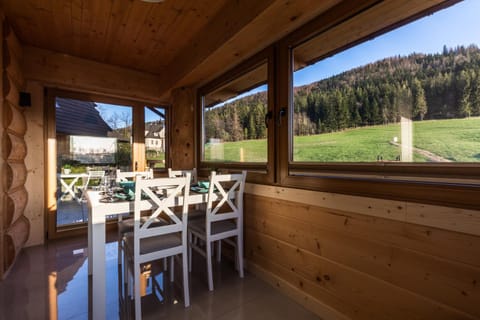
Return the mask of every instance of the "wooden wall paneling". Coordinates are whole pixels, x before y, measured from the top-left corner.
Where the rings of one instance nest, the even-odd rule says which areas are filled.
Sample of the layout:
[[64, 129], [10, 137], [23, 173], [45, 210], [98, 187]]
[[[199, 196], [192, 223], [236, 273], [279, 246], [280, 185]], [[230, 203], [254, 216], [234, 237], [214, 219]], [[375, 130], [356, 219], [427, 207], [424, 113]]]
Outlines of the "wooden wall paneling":
[[26, 120], [23, 114], [23, 110], [7, 101], [4, 101], [3, 106], [3, 123], [4, 127], [8, 129], [9, 132], [12, 132], [19, 136], [23, 136], [26, 132], [27, 128]]
[[[367, 238], [394, 246], [401, 247], [447, 259], [480, 267], [480, 237], [463, 233], [455, 233], [455, 237], [451, 237], [452, 233], [446, 230], [408, 223], [399, 224], [387, 219], [382, 219], [362, 213], [361, 206], [358, 213], [354, 215], [350, 212], [341, 209], [338, 205], [333, 208], [326, 206], [323, 202], [323, 193], [317, 192], [317, 203], [313, 202], [313, 198], [308, 196], [315, 196], [315, 192], [304, 190], [298, 190], [293, 198], [286, 193], [281, 192], [277, 193], [278, 189], [273, 187], [255, 185], [247, 184], [245, 189], [247, 194], [253, 194], [264, 197], [267, 199], [284, 200], [295, 205], [308, 208], [312, 206], [322, 207], [324, 211], [332, 214], [321, 214], [322, 224], [333, 230], [343, 231], [353, 236]], [[300, 210], [298, 214], [298, 218], [313, 224], [318, 222], [314, 215], [308, 214], [309, 210]], [[357, 197], [346, 196], [338, 199], [338, 203], [356, 202]], [[259, 204], [255, 201], [252, 208], [253, 212]], [[374, 208], [376, 199], [369, 198]], [[282, 215], [283, 210], [277, 214]]]
[[[263, 250], [270, 250], [270, 248], [263, 248], [261, 243], [256, 243], [253, 249], [246, 251], [246, 256], [248, 259], [248, 269], [252, 272], [260, 271], [265, 276], [267, 281], [272, 282], [275, 287], [283, 291], [287, 291], [286, 293], [303, 305], [307, 303], [316, 307], [314, 310], [321, 318], [330, 319], [327, 316], [333, 315], [333, 319], [337, 318], [344, 319], [362, 319], [366, 320], [377, 319], [387, 319], [374, 309], [372, 310], [354, 302], [348, 301], [334, 294], [323, 286], [318, 284], [325, 279], [319, 278], [313, 281], [297, 274], [294, 268], [278, 263], [262, 253]], [[246, 241], [257, 241], [258, 234], [246, 230]]]
[[195, 149], [194, 144], [195, 122], [195, 96], [193, 88], [177, 88], [172, 93], [172, 106], [171, 110], [172, 114], [171, 120], [172, 126], [171, 137], [170, 151], [171, 167], [175, 169], [192, 169], [195, 165]]
[[427, 205], [416, 203], [406, 203], [406, 221], [414, 224], [434, 226], [442, 229], [451, 230], [477, 235], [480, 235], [480, 216], [479, 211], [456, 208], [452, 208], [437, 206]]
[[25, 139], [27, 144], [28, 152], [25, 161], [28, 173], [25, 187], [29, 192], [27, 205], [25, 209], [25, 216], [29, 219], [31, 228], [29, 238], [25, 246], [31, 246], [44, 244], [45, 238], [45, 219], [46, 215], [45, 202], [45, 147], [46, 141], [45, 137], [44, 108], [44, 89], [42, 85], [36, 82], [28, 81], [25, 91], [31, 93], [31, 98], [32, 106], [25, 109], [24, 115], [28, 124], [28, 129], [25, 133]]
[[[462, 232], [480, 236], [479, 219], [480, 214], [478, 210], [460, 209], [434, 205], [416, 204], [411, 202], [381, 199], [375, 198], [314, 191], [290, 188], [260, 185], [247, 184], [245, 189], [247, 193], [253, 193], [258, 195], [280, 199], [290, 200], [312, 205], [319, 206], [330, 209], [357, 213], [406, 222], [413, 222], [418, 224]], [[441, 212], [442, 218], [437, 217], [436, 212]]]
[[[348, 230], [339, 231], [343, 224], [340, 220], [338, 228], [334, 230], [323, 224], [324, 216], [339, 214], [326, 212], [319, 208], [260, 197], [248, 196], [247, 203], [254, 203], [254, 214], [247, 216], [245, 223], [252, 231], [270, 236], [276, 239], [280, 240], [364, 273], [373, 275], [378, 278], [402, 288], [409, 290], [476, 316], [480, 316], [480, 310], [475, 302], [480, 300], [480, 293], [474, 284], [480, 280], [480, 268], [444, 259], [406, 249], [400, 246], [396, 247], [385, 241], [374, 241], [365, 237], [352, 236]], [[315, 217], [315, 222], [302, 220], [302, 217], [309, 214]], [[392, 221], [393, 224], [402, 224]], [[451, 237], [456, 235], [452, 232]], [[351, 214], [354, 220], [355, 215]]]
[[270, 261], [291, 270], [300, 278], [298, 285], [300, 290], [307, 290], [301, 279], [306, 279], [334, 295], [352, 304], [364, 307], [372, 313], [371, 319], [474, 319], [474, 317], [462, 311], [454, 309], [440, 303], [376, 278], [372, 275], [366, 274], [294, 246], [290, 244], [247, 229], [246, 233], [251, 242], [256, 244], [252, 249]]
[[[255, 263], [248, 261], [248, 270], [259, 277], [266, 281], [271, 285], [316, 314], [320, 316], [321, 319], [338, 320], [346, 320], [354, 318], [360, 319], [358, 309], [348, 305], [343, 302], [337, 300], [339, 299], [325, 293], [326, 297], [321, 299], [308, 294], [304, 291], [298, 290], [295, 284], [299, 281], [287, 281], [288, 278], [294, 275], [288, 270], [282, 270], [284, 268], [269, 261], [260, 256], [256, 256], [257, 259], [263, 260], [262, 266], [271, 266], [268, 270]], [[329, 301], [336, 301], [338, 304], [338, 310], [332, 307], [333, 304]], [[277, 274], [282, 274], [282, 276], [278, 276]]]
[[260, 196], [271, 197], [279, 199], [292, 200], [309, 205], [315, 205], [335, 210], [360, 213], [371, 216], [386, 217], [397, 220], [405, 221], [405, 202], [361, 197], [346, 195], [289, 188], [257, 185], [247, 184], [246, 189], [246, 193], [253, 193]]

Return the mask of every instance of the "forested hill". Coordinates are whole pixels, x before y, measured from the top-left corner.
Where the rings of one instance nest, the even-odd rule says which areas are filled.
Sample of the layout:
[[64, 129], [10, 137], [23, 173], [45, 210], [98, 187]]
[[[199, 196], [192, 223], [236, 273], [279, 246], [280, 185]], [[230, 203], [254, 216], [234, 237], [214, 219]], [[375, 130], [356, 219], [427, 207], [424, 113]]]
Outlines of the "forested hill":
[[[294, 90], [294, 129], [296, 135], [306, 135], [343, 130], [349, 128], [398, 122], [402, 116], [416, 120], [458, 118], [473, 116], [480, 116], [480, 49], [476, 46], [472, 45], [468, 47], [460, 46], [454, 49], [444, 48], [441, 54], [412, 54], [408, 56], [397, 56], [384, 59], [311, 84], [299, 87]], [[258, 129], [253, 136], [250, 131], [253, 125], [262, 123], [265, 112], [266, 93], [258, 93], [207, 112], [207, 121], [216, 121], [215, 134], [227, 141], [261, 138], [265, 137], [265, 130], [259, 134]], [[232, 131], [234, 134], [224, 134]]]

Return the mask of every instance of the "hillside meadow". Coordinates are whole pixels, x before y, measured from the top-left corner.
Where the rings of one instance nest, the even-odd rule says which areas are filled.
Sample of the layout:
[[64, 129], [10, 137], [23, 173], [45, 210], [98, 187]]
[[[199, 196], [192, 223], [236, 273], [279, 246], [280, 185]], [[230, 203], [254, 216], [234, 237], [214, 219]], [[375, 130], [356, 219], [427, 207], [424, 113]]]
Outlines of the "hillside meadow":
[[[400, 123], [385, 125], [381, 125], [349, 129], [338, 132], [306, 136], [298, 136], [294, 138], [294, 161], [305, 162], [374, 162], [379, 160], [386, 161], [395, 161], [400, 155], [400, 148], [391, 143], [396, 136], [400, 144]], [[480, 162], [480, 116], [461, 119], [413, 121], [413, 139], [414, 147], [423, 150], [452, 162]], [[207, 144], [205, 148], [205, 160], [223, 160], [227, 162], [267, 162], [266, 139], [247, 140], [214, 144]], [[433, 161], [432, 158], [414, 151], [414, 162], [422, 162]]]

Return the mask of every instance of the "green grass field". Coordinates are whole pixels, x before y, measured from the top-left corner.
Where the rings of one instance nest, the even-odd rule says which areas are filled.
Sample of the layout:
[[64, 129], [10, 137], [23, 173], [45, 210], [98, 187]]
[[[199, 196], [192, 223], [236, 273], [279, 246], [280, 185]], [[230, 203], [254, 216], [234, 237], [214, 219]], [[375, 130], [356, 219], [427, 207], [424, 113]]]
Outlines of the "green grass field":
[[[383, 161], [394, 161], [400, 154], [400, 148], [390, 143], [395, 136], [400, 140], [400, 124], [391, 124], [351, 129], [340, 132], [309, 136], [299, 136], [294, 138], [294, 161], [317, 162], [375, 162], [380, 156]], [[433, 154], [454, 162], [480, 162], [480, 116], [475, 118], [420, 121], [413, 123], [413, 147], [425, 150]], [[205, 160], [216, 160], [250, 162], [267, 162], [266, 140], [246, 140], [237, 142], [230, 142], [205, 146]], [[433, 161], [428, 157], [414, 152], [413, 162]]]

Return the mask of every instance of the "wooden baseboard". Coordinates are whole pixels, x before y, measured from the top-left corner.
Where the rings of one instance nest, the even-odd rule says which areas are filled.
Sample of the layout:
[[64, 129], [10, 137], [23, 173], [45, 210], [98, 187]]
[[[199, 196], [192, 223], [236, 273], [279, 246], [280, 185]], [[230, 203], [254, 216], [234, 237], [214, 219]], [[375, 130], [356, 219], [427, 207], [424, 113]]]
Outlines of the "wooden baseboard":
[[268, 283], [292, 299], [317, 315], [322, 319], [327, 320], [348, 320], [350, 318], [316, 299], [312, 296], [300, 291], [294, 286], [270, 272], [250, 261], [245, 260], [245, 267], [249, 272]]

